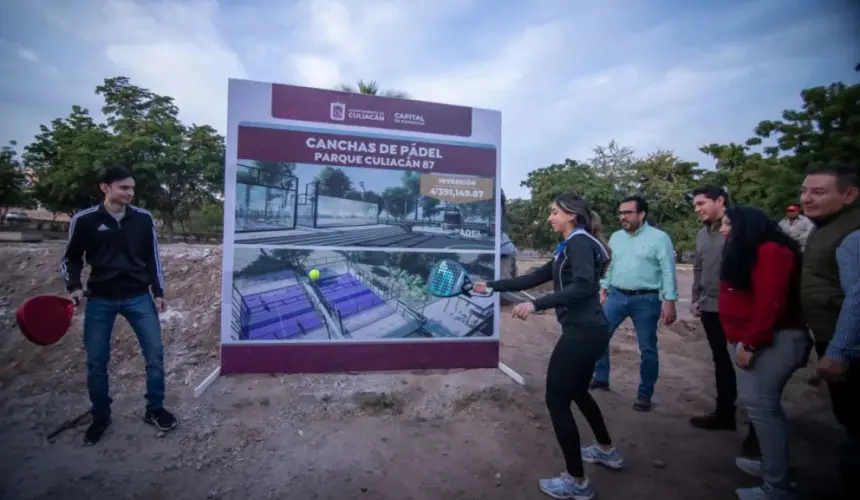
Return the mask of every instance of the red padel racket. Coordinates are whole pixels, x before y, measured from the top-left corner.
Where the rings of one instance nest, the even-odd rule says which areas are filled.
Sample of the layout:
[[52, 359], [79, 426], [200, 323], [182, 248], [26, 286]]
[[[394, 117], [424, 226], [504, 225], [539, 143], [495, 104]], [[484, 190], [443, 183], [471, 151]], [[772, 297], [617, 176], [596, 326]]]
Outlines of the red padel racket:
[[35, 344], [44, 346], [56, 343], [67, 333], [75, 312], [76, 303], [69, 299], [53, 295], [43, 295], [30, 298], [21, 304], [17, 310], [16, 318], [19, 329], [28, 340]]

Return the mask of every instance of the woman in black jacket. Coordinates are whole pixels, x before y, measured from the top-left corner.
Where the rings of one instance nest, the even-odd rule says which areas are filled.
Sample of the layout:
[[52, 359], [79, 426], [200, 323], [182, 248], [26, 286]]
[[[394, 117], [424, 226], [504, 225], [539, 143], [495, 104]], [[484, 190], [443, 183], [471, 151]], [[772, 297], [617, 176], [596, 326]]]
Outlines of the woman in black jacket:
[[[518, 304], [513, 310], [513, 316], [525, 320], [532, 312], [554, 308], [563, 331], [551, 355], [548, 367], [546, 387], [546, 402], [556, 436], [565, 458], [566, 471], [559, 476], [538, 481], [540, 489], [553, 498], [593, 499], [594, 491], [584, 473], [582, 462], [597, 463], [616, 469], [621, 468], [624, 460], [613, 446], [599, 407], [588, 391], [594, 365], [608, 347], [610, 338], [607, 320], [599, 301], [599, 280], [610, 259], [608, 249], [591, 232], [591, 211], [584, 199], [574, 193], [554, 197], [548, 220], [554, 231], [563, 235], [564, 239], [559, 245], [553, 259], [531, 273], [516, 278], [475, 284], [473, 289], [480, 294], [489, 288], [499, 292], [525, 290], [550, 281], [554, 284], [554, 292], [530, 302]], [[575, 402], [591, 427], [598, 443], [581, 449], [580, 438], [571, 408], [571, 402]]]

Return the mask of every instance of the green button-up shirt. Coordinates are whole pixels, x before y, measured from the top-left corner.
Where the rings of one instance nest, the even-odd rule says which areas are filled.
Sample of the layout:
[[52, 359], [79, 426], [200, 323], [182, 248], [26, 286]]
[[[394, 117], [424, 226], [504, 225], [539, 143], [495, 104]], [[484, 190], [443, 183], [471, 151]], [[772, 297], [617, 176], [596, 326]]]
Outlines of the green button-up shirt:
[[660, 290], [661, 297], [668, 301], [677, 301], [678, 296], [673, 244], [668, 234], [646, 223], [633, 234], [621, 229], [613, 233], [608, 242], [612, 252], [611, 262], [601, 283], [601, 287], [605, 289], [612, 287], [629, 290], [638, 290], [643, 289]]

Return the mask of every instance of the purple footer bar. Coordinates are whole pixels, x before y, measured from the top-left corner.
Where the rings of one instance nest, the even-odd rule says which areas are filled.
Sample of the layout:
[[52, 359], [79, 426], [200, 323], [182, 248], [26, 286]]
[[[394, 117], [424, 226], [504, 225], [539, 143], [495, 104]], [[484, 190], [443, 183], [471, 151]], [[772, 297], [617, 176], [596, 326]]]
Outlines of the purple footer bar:
[[348, 343], [305, 345], [221, 345], [221, 374], [258, 373], [332, 373], [354, 371], [390, 371], [399, 370], [495, 368], [499, 362], [499, 341], [420, 342], [405, 343], [354, 344]]

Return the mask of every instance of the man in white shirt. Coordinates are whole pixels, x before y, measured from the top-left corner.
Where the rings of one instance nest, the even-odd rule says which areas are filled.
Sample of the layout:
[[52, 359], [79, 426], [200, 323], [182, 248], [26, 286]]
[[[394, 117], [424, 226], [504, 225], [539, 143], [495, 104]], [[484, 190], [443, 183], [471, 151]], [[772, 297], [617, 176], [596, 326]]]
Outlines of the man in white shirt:
[[806, 247], [806, 241], [808, 237], [815, 228], [815, 224], [808, 218], [800, 213], [800, 208], [796, 205], [788, 205], [785, 210], [786, 216], [779, 223], [779, 227], [793, 239], [799, 243], [802, 249]]

